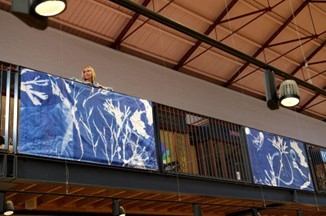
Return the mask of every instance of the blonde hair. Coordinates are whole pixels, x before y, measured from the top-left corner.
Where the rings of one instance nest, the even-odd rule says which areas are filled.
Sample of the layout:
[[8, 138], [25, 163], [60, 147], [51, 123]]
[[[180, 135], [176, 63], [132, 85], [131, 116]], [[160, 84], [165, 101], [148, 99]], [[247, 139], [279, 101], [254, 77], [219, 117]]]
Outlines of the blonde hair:
[[86, 66], [83, 68], [82, 75], [83, 76], [81, 76], [84, 81], [84, 71], [85, 69], [89, 69], [91, 71], [92, 77], [92, 82], [94, 82], [96, 77], [95, 70], [90, 66]]

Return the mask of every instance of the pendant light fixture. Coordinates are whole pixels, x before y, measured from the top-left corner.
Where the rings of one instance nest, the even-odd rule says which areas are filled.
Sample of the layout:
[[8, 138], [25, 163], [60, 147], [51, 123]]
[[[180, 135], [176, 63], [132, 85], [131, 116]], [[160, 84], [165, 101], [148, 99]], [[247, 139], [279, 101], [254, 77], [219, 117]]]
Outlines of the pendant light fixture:
[[118, 199], [113, 199], [112, 202], [112, 216], [126, 216], [126, 212], [124, 208], [121, 206], [120, 205], [120, 200]]
[[5, 206], [5, 210], [3, 214], [7, 216], [15, 214], [14, 213], [14, 205], [12, 201], [8, 200], [7, 202], [6, 200]]
[[300, 102], [300, 98], [299, 89], [297, 83], [293, 80], [284, 80], [280, 85], [278, 95], [276, 85], [275, 76], [274, 72], [268, 69], [266, 70], [265, 71], [265, 91], [267, 106], [272, 110], [280, 109], [279, 108], [279, 102], [282, 106], [287, 107], [291, 107], [295, 106]]
[[3, 213], [3, 215], [10, 216], [8, 215], [13, 215], [14, 213], [14, 205], [12, 201], [11, 200], [7, 200], [6, 202], [5, 198], [5, 194], [4, 192], [0, 192], [0, 214]]
[[37, 29], [42, 30], [46, 29], [48, 25], [48, 17], [57, 15], [63, 12], [67, 7], [66, 0], [12, 0], [11, 9], [12, 14], [19, 18], [25, 23], [31, 27], [33, 27]]
[[34, 0], [33, 4], [32, 2], [31, 10], [32, 10], [37, 14], [41, 16], [50, 17], [48, 16], [53, 16], [57, 15], [61, 13], [66, 9], [67, 5], [66, 0]]
[[300, 98], [299, 91], [297, 84], [294, 80], [286, 80], [282, 82], [279, 89], [279, 94], [280, 102], [283, 106], [287, 107], [291, 107], [295, 106], [300, 102]]

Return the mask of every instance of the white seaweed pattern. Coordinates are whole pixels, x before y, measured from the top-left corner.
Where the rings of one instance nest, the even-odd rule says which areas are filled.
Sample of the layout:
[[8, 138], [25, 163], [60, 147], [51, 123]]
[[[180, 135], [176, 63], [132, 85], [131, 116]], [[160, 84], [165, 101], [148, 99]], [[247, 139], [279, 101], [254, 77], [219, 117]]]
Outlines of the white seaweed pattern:
[[[300, 189], [305, 189], [311, 185], [311, 177], [309, 172], [304, 173], [303, 168], [308, 168], [308, 166], [305, 155], [295, 140], [289, 139], [290, 147], [286, 142], [281, 136], [273, 136], [273, 138], [268, 140], [272, 145], [276, 151], [267, 153], [266, 158], [269, 169], [264, 169], [265, 177], [261, 178], [257, 176], [254, 176], [255, 183], [260, 183], [265, 185], [276, 186], [280, 186], [282, 183], [289, 186], [293, 184], [294, 180], [294, 170], [298, 170], [297, 171], [305, 181], [300, 185]], [[263, 132], [259, 131], [257, 135], [252, 135], [250, 128], [245, 128], [246, 135], [252, 136], [252, 144], [257, 150], [261, 150], [264, 142], [264, 138]], [[288, 172], [286, 173], [291, 176], [286, 181], [283, 177], [283, 172]], [[301, 163], [299, 165], [297, 162], [297, 157]], [[289, 165], [285, 167], [289, 168], [285, 169], [284, 165]], [[278, 164], [278, 166], [275, 165]]]
[[[46, 86], [51, 84], [52, 94], [57, 96], [61, 101], [61, 107], [66, 116], [65, 122], [67, 129], [64, 135], [63, 142], [59, 149], [62, 149], [57, 152], [58, 157], [64, 153], [69, 151], [69, 145], [72, 145], [73, 136], [71, 131], [76, 128], [80, 151], [81, 151], [79, 160], [82, 160], [84, 153], [84, 145], [91, 145], [95, 158], [99, 147], [106, 158], [107, 164], [111, 164], [116, 156], [123, 161], [123, 166], [130, 165], [134, 167], [145, 168], [146, 162], [150, 158], [144, 147], [139, 145], [139, 140], [151, 138], [145, 129], [145, 123], [141, 118], [144, 114], [147, 120], [146, 124], [153, 125], [151, 104], [146, 100], [139, 100], [144, 106], [146, 110], [140, 111], [138, 109], [132, 112], [129, 106], [120, 106], [119, 102], [116, 106], [111, 99], [107, 99], [102, 105], [97, 104], [93, 104], [86, 109], [82, 110], [77, 110], [77, 104], [81, 103], [83, 108], [94, 97], [99, 94], [107, 95], [111, 92], [105, 90], [91, 87], [92, 91], [90, 95], [82, 101], [78, 100], [79, 95], [84, 91], [82, 88], [77, 91], [72, 91], [67, 83], [64, 85], [65, 91], [72, 93], [73, 104], [64, 95], [61, 89], [63, 86], [59, 86], [54, 79], [41, 79], [37, 75], [35, 79], [21, 83], [21, 90], [26, 93], [34, 105], [41, 106], [41, 101], [45, 101], [50, 97], [44, 92], [40, 92], [33, 89], [33, 85]], [[91, 118], [96, 108], [105, 124], [105, 127], [99, 125], [98, 122]], [[128, 146], [128, 151], [133, 153], [128, 158], [125, 154]], [[21, 73], [34, 72], [33, 70], [25, 69]], [[82, 140], [81, 129], [86, 132]], [[96, 134], [91, 129], [92, 127], [96, 129]], [[79, 118], [75, 117], [77, 112], [79, 112]], [[113, 118], [106, 118], [108, 114]], [[99, 146], [100, 139], [103, 145]], [[112, 152], [107, 152], [109, 148]], [[84, 139], [86, 135], [87, 140]]]

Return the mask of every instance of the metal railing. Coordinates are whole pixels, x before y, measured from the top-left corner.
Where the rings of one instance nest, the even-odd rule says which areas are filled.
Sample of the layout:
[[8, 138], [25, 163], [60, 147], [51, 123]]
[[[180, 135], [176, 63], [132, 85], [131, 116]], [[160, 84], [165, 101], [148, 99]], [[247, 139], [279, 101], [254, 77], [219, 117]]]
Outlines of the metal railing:
[[242, 126], [201, 115], [174, 108], [160, 104], [156, 104], [158, 121], [159, 132], [162, 153], [161, 155], [164, 168], [164, 172], [205, 177], [235, 181], [243, 181], [250, 182], [251, 180], [246, 146], [242, 134]]
[[306, 144], [308, 155], [309, 153], [311, 171], [313, 172], [312, 176], [314, 179], [315, 184], [317, 192], [318, 191], [326, 191], [326, 148], [319, 147], [314, 145]]
[[[167, 174], [184, 175], [205, 178], [247, 183], [253, 183], [248, 151], [244, 131], [244, 126], [216, 119], [202, 115], [153, 102], [155, 114], [154, 121], [157, 127], [156, 134], [158, 156], [161, 171]], [[1, 134], [0, 138], [0, 153], [9, 154], [15, 154], [18, 145], [19, 99], [19, 67], [6, 63], [0, 62], [0, 87], [2, 92], [0, 104], [0, 112], [1, 116], [0, 121]], [[326, 149], [309, 144], [305, 144], [312, 173], [315, 184], [318, 191], [326, 191]]]
[[17, 141], [18, 116], [19, 96], [19, 76], [18, 67], [6, 63], [0, 62], [0, 87], [1, 91], [0, 110], [1, 117], [0, 120], [0, 150], [5, 151], [11, 153], [15, 152]]

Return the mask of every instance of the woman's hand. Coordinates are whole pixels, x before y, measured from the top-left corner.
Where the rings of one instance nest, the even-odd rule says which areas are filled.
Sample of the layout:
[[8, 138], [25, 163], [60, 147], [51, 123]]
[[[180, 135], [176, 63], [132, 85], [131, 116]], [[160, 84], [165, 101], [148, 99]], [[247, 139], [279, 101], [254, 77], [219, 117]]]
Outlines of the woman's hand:
[[105, 89], [106, 90], [113, 91], [113, 88], [100, 85], [99, 84], [99, 88]]

